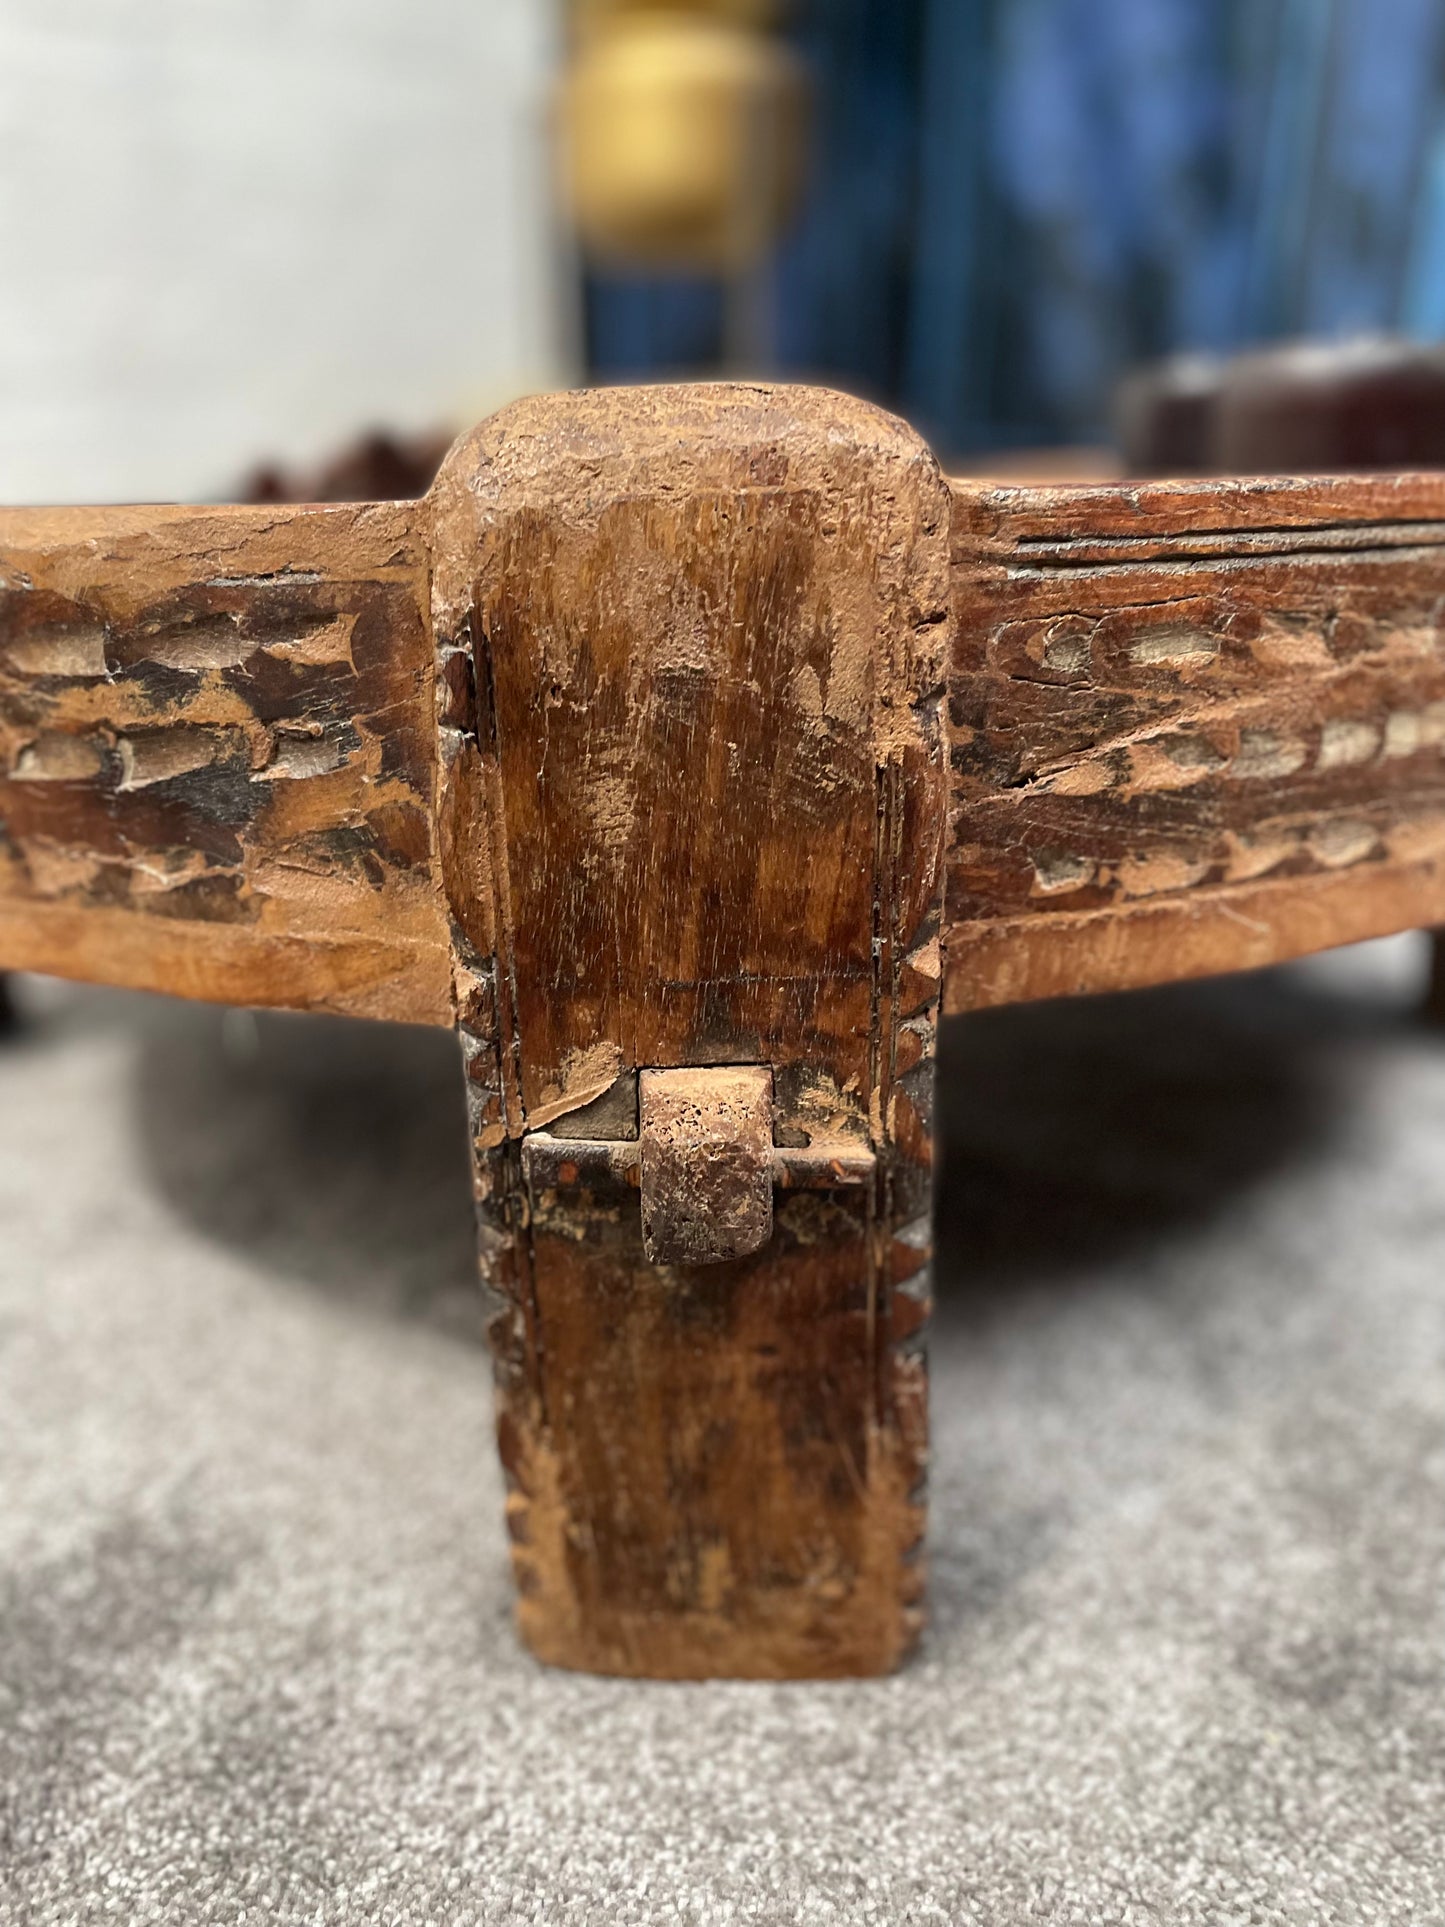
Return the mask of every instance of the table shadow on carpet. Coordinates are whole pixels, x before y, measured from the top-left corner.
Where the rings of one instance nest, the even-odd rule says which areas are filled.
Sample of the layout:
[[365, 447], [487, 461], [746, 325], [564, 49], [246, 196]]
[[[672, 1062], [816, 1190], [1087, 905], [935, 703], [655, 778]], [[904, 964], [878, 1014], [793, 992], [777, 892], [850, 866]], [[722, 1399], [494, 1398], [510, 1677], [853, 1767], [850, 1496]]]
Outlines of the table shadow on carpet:
[[[939, 1299], [957, 1317], [1003, 1316], [1022, 1293], [1085, 1288], [1092, 1268], [1198, 1230], [1291, 1164], [1323, 1155], [1348, 1111], [1341, 1056], [1414, 1024], [1409, 966], [1377, 945], [1318, 965], [1124, 995], [1019, 1007], [949, 1021], [940, 1052]], [[328, 1292], [374, 1315], [428, 1322], [473, 1342], [480, 1339], [461, 1082], [453, 1039], [440, 1032], [313, 1017], [191, 1009], [142, 1029], [133, 1108], [148, 1171], [172, 1210], [208, 1237], [251, 1254], [286, 1279]]]

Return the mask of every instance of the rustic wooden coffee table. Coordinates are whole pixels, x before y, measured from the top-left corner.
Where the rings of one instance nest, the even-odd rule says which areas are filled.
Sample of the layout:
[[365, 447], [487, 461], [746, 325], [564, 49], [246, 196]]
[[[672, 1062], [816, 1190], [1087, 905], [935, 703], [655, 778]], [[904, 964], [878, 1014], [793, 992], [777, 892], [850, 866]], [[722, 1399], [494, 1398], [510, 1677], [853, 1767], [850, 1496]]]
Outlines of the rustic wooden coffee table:
[[864, 405], [810, 389], [727, 386], [570, 395], [520, 402], [459, 443], [423, 501], [359, 506], [0, 511], [0, 965], [219, 1000], [456, 1027], [462, 1042], [522, 1633], [544, 1660], [607, 1672], [672, 1676], [872, 1674], [899, 1662], [921, 1618], [933, 1046], [939, 1012], [1235, 970], [1445, 918], [1445, 476], [1015, 488], [948, 482], [908, 428]]

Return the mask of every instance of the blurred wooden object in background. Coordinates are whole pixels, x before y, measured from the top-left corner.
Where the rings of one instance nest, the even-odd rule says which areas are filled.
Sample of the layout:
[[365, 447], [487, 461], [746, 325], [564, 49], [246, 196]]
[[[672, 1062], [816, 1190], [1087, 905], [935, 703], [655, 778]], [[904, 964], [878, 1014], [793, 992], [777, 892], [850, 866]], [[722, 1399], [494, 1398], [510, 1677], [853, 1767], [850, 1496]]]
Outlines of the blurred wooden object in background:
[[[1210, 473], [1294, 475], [1445, 467], [1445, 348], [1380, 334], [1346, 340], [1284, 342], [1227, 359], [1197, 354], [1176, 356], [1136, 371], [1121, 384], [1115, 407], [1116, 429], [1127, 474], [1153, 477]], [[1422, 1007], [1428, 1017], [1445, 1023], [1445, 931], [1432, 936], [1429, 988]]]
[[1156, 479], [1205, 473], [1212, 467], [1213, 424], [1224, 363], [1218, 356], [1188, 352], [1153, 362], [1131, 372], [1119, 385], [1114, 398], [1112, 423], [1125, 475]]
[[374, 429], [313, 470], [290, 470], [279, 464], [266, 464], [254, 471], [244, 482], [239, 499], [251, 503], [283, 503], [408, 500], [425, 494], [456, 434], [446, 431], [410, 436]]

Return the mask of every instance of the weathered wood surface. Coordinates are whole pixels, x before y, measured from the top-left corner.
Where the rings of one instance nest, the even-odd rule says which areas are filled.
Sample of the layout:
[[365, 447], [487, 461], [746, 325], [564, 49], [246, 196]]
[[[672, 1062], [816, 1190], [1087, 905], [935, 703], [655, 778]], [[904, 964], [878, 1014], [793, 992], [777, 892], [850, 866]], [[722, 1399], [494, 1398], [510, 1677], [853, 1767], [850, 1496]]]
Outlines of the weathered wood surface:
[[[643, 1252], [649, 1262], [662, 1265], [709, 1264], [754, 1256], [772, 1241], [775, 1181], [773, 1082], [769, 1065], [641, 1071], [639, 1075], [639, 1197]], [[535, 1165], [528, 1178], [535, 1186]]]
[[[953, 783], [945, 963], [950, 1009], [1239, 968], [1444, 917], [1437, 598], [1445, 591], [1445, 481], [1432, 477], [1041, 488], [954, 484]], [[472, 925], [489, 915], [483, 837], [452, 807], [434, 847], [427, 542], [434, 504], [336, 509], [0, 511], [0, 963], [233, 1001], [341, 1009], [443, 1024], [451, 1020], [443, 858]]]
[[[458, 445], [423, 503], [300, 509], [0, 511], [0, 963], [235, 1002], [339, 1010], [460, 1028], [524, 1634], [543, 1657], [603, 1671], [668, 1675], [869, 1673], [897, 1662], [919, 1623], [932, 1054], [941, 986], [952, 1009], [1198, 976], [1445, 918], [1445, 478], [1030, 488], [944, 482], [917, 439], [876, 410], [811, 391], [730, 387], [550, 398], [517, 405]], [[772, 1093], [771, 1129], [717, 1154], [736, 1228], [701, 1230], [686, 1141], [638, 1135], [641, 1075], [734, 1066]], [[724, 1084], [703, 1080], [682, 1131], [722, 1133]], [[720, 1263], [649, 1263], [651, 1252], [740, 1253]]]
[[1445, 920], [1445, 475], [1385, 479], [1236, 481], [1023, 490], [954, 485], [955, 636], [951, 680], [953, 791], [948, 865], [947, 1008], [957, 1010], [1072, 992], [1115, 989], [1267, 964], [1314, 949]]
[[308, 509], [0, 510], [0, 964], [244, 1004], [308, 1007], [442, 1024], [451, 1022], [449, 934], [435, 873], [434, 747], [425, 516], [406, 505]]
[[[917, 1333], [927, 1313], [929, 1098], [938, 973], [948, 497], [930, 457], [901, 426], [856, 403], [756, 389], [713, 389], [519, 404], [455, 451], [439, 485], [435, 624], [449, 708], [443, 814], [472, 1085], [479, 1189], [500, 1359], [501, 1428], [525, 1635], [543, 1658], [613, 1673], [794, 1675], [875, 1672], [896, 1663], [916, 1629], [925, 1396]], [[637, 1071], [714, 1064], [771, 1065], [778, 1141], [877, 1153], [873, 1182], [777, 1195], [773, 1240], [756, 1255], [710, 1266], [648, 1264], [635, 1191], [526, 1185], [516, 1141], [529, 1128], [615, 1142], [637, 1137]]]

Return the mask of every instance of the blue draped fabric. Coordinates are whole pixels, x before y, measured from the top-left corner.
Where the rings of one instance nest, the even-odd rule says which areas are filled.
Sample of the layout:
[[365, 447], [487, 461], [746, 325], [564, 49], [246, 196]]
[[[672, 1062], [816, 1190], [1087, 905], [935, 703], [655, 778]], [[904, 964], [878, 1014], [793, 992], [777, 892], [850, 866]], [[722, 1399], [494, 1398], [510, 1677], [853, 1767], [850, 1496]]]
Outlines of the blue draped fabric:
[[[1440, 0], [804, 0], [793, 31], [816, 76], [815, 156], [806, 208], [773, 270], [774, 369], [836, 381], [899, 406], [947, 450], [1089, 438], [1104, 433], [1111, 389], [1124, 367], [1178, 347], [1228, 348], [1282, 336], [1393, 328], [1429, 337], [1445, 334], [1445, 7]], [[722, 350], [717, 291], [595, 282], [589, 302], [589, 348], [599, 376], [711, 366]]]

